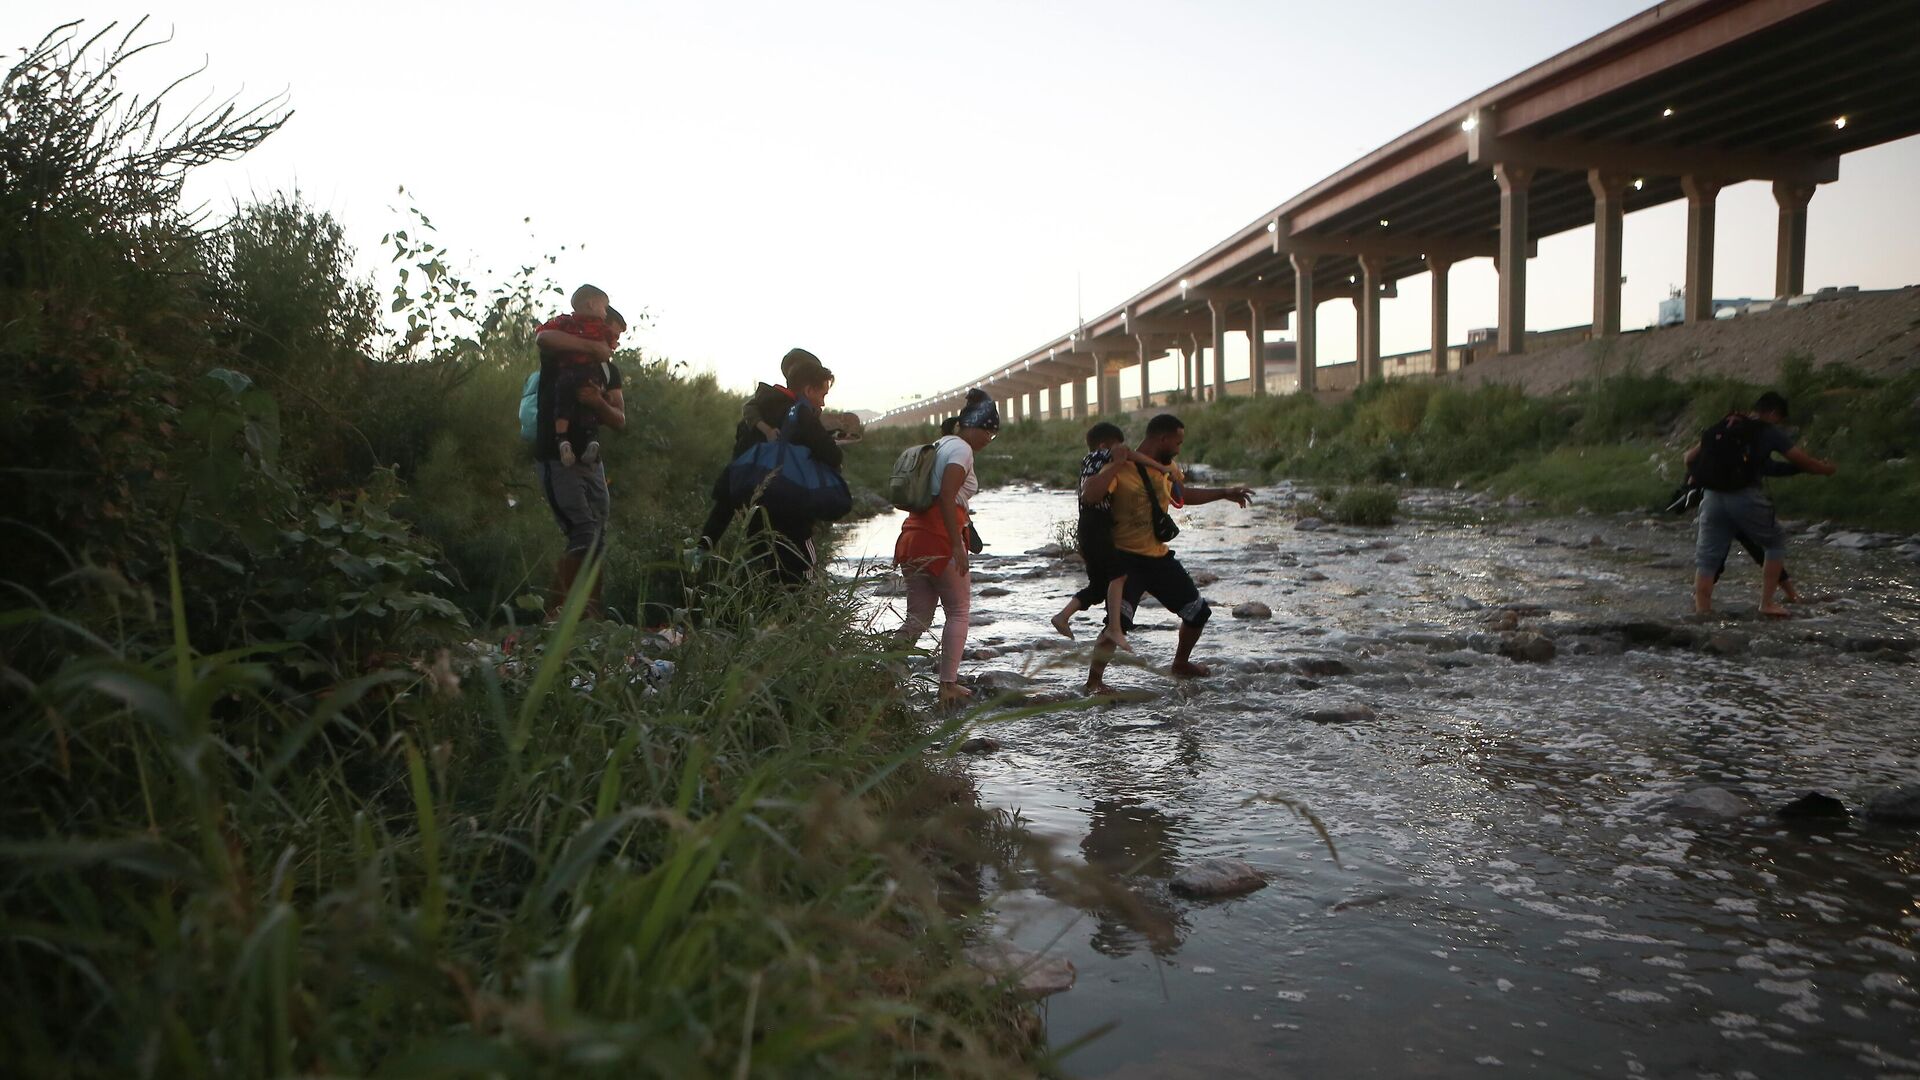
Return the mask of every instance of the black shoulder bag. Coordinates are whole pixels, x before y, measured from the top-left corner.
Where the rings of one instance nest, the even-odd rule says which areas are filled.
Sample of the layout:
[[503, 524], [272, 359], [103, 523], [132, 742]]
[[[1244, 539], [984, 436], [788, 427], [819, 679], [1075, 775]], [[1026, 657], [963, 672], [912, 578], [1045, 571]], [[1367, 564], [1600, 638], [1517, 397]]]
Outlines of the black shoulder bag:
[[1163, 544], [1172, 542], [1179, 534], [1180, 530], [1178, 525], [1160, 504], [1149, 473], [1145, 466], [1136, 464], [1149, 504], [1152, 533], [1157, 541]]

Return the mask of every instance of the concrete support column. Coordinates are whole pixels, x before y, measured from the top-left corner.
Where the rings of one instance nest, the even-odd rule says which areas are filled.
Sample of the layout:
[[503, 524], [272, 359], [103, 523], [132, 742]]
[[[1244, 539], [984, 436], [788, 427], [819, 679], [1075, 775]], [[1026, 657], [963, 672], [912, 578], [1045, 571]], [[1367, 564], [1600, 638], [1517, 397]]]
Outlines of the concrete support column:
[[1007, 396], [1006, 400], [1008, 419], [1017, 423], [1022, 419], [1022, 399], [1016, 394]]
[[1356, 300], [1358, 311], [1358, 347], [1359, 377], [1363, 382], [1382, 379], [1379, 319], [1384, 260], [1381, 256], [1363, 255], [1358, 258], [1361, 272], [1359, 286], [1360, 292]]
[[1250, 303], [1251, 317], [1249, 333], [1250, 359], [1250, 382], [1252, 396], [1263, 397], [1267, 394], [1266, 381], [1265, 344], [1266, 322], [1264, 304], [1258, 301]]
[[1773, 192], [1779, 210], [1775, 298], [1784, 298], [1803, 294], [1805, 290], [1805, 266], [1807, 235], [1808, 205], [1816, 189], [1814, 184], [1774, 181]]
[[1059, 384], [1053, 384], [1046, 389], [1047, 409], [1046, 414], [1047, 418], [1056, 420], [1063, 418], [1061, 399], [1061, 388]]
[[1500, 163], [1493, 167], [1500, 191], [1500, 233], [1497, 246], [1499, 274], [1498, 305], [1498, 348], [1501, 353], [1517, 353], [1525, 350], [1526, 288], [1525, 284], [1529, 226], [1529, 187], [1535, 171], [1531, 168]]
[[1026, 410], [1031, 419], [1038, 420], [1046, 418], [1041, 403], [1041, 391], [1037, 388], [1030, 391], [1027, 396], [1027, 403]]
[[1450, 260], [1429, 254], [1426, 258], [1426, 265], [1430, 274], [1432, 287], [1430, 324], [1432, 367], [1435, 374], [1444, 374], [1448, 368], [1448, 277], [1450, 270]]
[[1139, 389], [1139, 408], [1144, 409], [1152, 407], [1152, 400], [1150, 376], [1150, 363], [1156, 353], [1145, 337], [1138, 338], [1140, 345]]
[[1594, 198], [1595, 242], [1592, 331], [1597, 336], [1619, 335], [1621, 327], [1621, 283], [1623, 252], [1624, 193], [1631, 179], [1624, 173], [1593, 169], [1588, 172], [1589, 186]]
[[1710, 321], [1713, 317], [1713, 270], [1717, 196], [1722, 184], [1718, 179], [1689, 175], [1681, 178], [1688, 205], [1684, 310], [1686, 323]]
[[1295, 277], [1296, 364], [1298, 375], [1298, 390], [1302, 393], [1313, 393], [1317, 387], [1316, 313], [1312, 276], [1317, 256], [1308, 254], [1292, 253], [1289, 258]]
[[1107, 371], [1105, 359], [1102, 359], [1102, 378], [1100, 386], [1100, 412], [1108, 414], [1116, 414], [1120, 412], [1120, 375], [1118, 369]]
[[1086, 379], [1084, 375], [1076, 375], [1071, 384], [1072, 410], [1072, 419], [1085, 421], [1088, 417], [1088, 403]]
[[1226, 380], [1224, 354], [1227, 332], [1229, 301], [1215, 299], [1208, 302], [1212, 318], [1212, 399], [1218, 401], [1224, 399]]

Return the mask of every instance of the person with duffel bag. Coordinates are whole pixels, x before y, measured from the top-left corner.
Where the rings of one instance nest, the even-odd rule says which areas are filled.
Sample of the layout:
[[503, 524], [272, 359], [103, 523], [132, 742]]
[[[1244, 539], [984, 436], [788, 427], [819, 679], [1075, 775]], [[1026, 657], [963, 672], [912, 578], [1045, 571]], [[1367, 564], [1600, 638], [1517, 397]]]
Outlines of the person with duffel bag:
[[729, 466], [727, 481], [733, 503], [750, 508], [748, 532], [755, 562], [785, 584], [798, 584], [814, 569], [816, 556], [813, 534], [817, 524], [843, 518], [852, 508], [851, 492], [840, 472], [844, 453], [822, 421], [822, 410], [835, 378], [830, 370], [815, 362], [797, 369], [790, 378], [795, 400], [776, 438], [749, 448]]

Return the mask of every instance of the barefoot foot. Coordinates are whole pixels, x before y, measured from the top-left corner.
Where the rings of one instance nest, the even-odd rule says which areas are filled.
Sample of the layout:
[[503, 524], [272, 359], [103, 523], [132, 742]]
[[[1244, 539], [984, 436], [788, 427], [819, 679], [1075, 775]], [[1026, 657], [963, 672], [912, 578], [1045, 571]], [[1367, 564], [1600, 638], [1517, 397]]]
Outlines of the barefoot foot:
[[1760, 614], [1765, 617], [1775, 619], [1786, 619], [1791, 618], [1791, 613], [1783, 607], [1777, 604], [1770, 604], [1760, 607]]
[[1212, 674], [1210, 668], [1200, 664], [1189, 661], [1176, 661], [1171, 667], [1171, 673], [1175, 678], [1184, 679], [1203, 678]]
[[1071, 640], [1076, 639], [1070, 624], [1070, 613], [1064, 611], [1054, 616], [1051, 622], [1058, 633]]
[[1120, 691], [1103, 682], [1088, 682], [1084, 687], [1084, 691], [1088, 696], [1109, 697], [1118, 695]]

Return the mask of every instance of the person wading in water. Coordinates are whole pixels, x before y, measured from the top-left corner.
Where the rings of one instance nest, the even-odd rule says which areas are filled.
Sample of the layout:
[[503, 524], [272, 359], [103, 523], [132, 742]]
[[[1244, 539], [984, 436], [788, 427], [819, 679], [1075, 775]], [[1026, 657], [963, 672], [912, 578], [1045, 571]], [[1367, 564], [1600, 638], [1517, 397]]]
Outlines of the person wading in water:
[[901, 647], [912, 645], [929, 628], [936, 601], [945, 615], [939, 659], [940, 700], [944, 704], [961, 704], [973, 696], [958, 683], [958, 668], [965, 649], [970, 617], [971, 585], [969, 558], [975, 534], [970, 526], [969, 501], [978, 489], [974, 455], [993, 439], [1001, 427], [996, 401], [977, 387], [968, 392], [965, 406], [953, 421], [952, 432], [937, 440], [933, 473], [933, 506], [908, 514], [895, 546], [895, 564], [903, 571], [907, 588], [907, 617], [896, 638]]
[[[1166, 511], [1173, 506], [1195, 506], [1226, 499], [1244, 508], [1252, 500], [1250, 488], [1189, 488], [1173, 463], [1184, 440], [1185, 424], [1173, 414], [1160, 414], [1151, 420], [1137, 452], [1170, 468], [1168, 473], [1153, 473], [1141, 466], [1118, 470], [1110, 483], [1114, 543], [1120, 554], [1120, 567], [1125, 576], [1121, 617], [1125, 629], [1131, 632], [1136, 605], [1143, 595], [1151, 595], [1181, 619], [1171, 674], [1178, 678], [1198, 678], [1210, 674], [1210, 670], [1190, 659], [1212, 609], [1167, 544], [1177, 530]], [[1104, 640], [1095, 647], [1086, 685], [1089, 693], [1112, 693], [1102, 679], [1115, 647]]]

